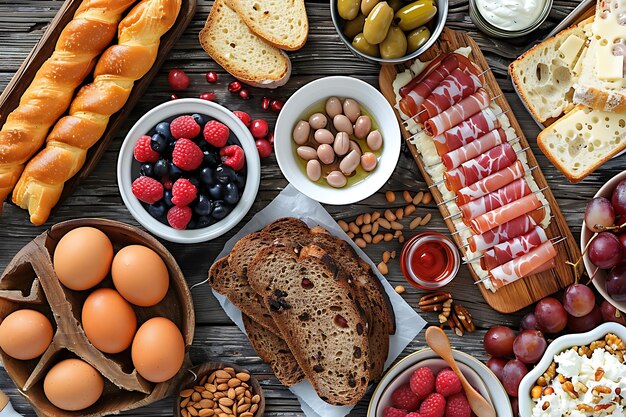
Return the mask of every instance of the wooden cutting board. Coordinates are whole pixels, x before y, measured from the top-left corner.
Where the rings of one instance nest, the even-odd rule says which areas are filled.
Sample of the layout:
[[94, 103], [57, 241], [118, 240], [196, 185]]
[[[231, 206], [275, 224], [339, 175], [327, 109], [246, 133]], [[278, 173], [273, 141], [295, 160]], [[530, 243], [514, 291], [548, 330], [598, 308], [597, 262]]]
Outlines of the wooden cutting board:
[[[491, 307], [502, 313], [513, 313], [573, 283], [575, 279], [574, 269], [565, 262], [569, 260], [573, 262], [580, 258], [580, 250], [551, 191], [548, 187], [543, 193], [550, 205], [553, 218], [546, 232], [549, 238], [566, 237], [566, 240], [556, 245], [557, 250], [556, 267], [549, 271], [524, 278], [499, 289], [494, 293], [487, 289], [482, 284], [477, 284], [484, 298]], [[443, 53], [450, 52], [462, 47], [471, 47], [472, 51], [469, 58], [485, 71], [489, 66], [477, 44], [466, 34], [445, 28], [439, 40], [417, 59], [428, 62]], [[530, 146], [521, 129], [493, 74], [488, 71], [483, 77], [485, 89], [494, 97], [499, 96], [494, 100], [502, 109], [508, 111], [507, 115], [520, 140], [520, 145], [524, 148]], [[392, 106], [396, 105], [396, 99], [392, 85], [397, 73], [409, 67], [412, 62], [408, 62], [401, 66], [382, 66], [379, 76], [379, 84], [381, 91]], [[426, 171], [420, 155], [415, 146], [407, 140], [412, 134], [401, 124], [401, 132], [427, 184], [433, 184], [432, 178]], [[532, 173], [539, 187], [543, 188], [548, 186], [543, 174], [538, 167]], [[530, 150], [526, 152], [529, 166], [538, 166], [537, 160]], [[440, 191], [435, 187], [431, 189], [434, 199], [438, 204], [443, 200]], [[464, 256], [463, 243], [458, 235], [452, 235]], [[439, 209], [443, 217], [447, 217], [450, 213], [445, 205], [440, 205]], [[446, 222], [451, 232], [455, 230], [453, 223], [449, 218]], [[471, 267], [471, 275], [475, 281], [479, 280]], [[397, 121], [402, 122], [400, 115], [396, 110]]]

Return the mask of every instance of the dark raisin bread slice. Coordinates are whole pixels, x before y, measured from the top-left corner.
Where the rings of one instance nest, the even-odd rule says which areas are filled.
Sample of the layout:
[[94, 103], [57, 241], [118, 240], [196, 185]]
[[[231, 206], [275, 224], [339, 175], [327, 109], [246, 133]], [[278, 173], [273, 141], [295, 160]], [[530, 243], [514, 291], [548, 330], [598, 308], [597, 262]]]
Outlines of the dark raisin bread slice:
[[261, 295], [290, 349], [320, 398], [333, 405], [352, 405], [359, 401], [365, 393], [369, 382], [369, 343], [364, 316], [355, 303], [356, 295], [346, 276], [327, 253], [317, 246], [304, 246], [299, 254], [290, 247], [274, 245], [261, 250], [248, 268], [248, 278], [251, 286]]
[[254, 349], [262, 360], [269, 364], [278, 380], [285, 386], [292, 386], [300, 382], [304, 379], [304, 374], [285, 341], [281, 338], [269, 331], [247, 315], [243, 314], [243, 320], [245, 328], [251, 343]]

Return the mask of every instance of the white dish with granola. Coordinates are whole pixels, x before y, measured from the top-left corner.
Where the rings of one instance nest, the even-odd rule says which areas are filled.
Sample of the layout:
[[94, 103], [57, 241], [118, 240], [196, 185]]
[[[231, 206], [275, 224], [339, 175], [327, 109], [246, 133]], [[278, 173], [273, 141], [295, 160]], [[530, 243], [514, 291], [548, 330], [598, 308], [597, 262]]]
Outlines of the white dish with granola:
[[523, 378], [519, 388], [519, 407], [521, 416], [534, 417], [580, 417], [593, 416], [597, 417], [626, 416], [626, 327], [616, 323], [606, 323], [587, 333], [566, 335], [558, 338], [550, 344], [539, 364]]

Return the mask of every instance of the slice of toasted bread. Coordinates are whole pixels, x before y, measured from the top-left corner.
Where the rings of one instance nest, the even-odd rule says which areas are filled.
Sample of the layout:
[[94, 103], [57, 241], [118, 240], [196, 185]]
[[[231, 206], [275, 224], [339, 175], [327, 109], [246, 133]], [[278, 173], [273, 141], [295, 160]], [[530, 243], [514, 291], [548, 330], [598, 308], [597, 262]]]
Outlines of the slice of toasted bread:
[[301, 382], [304, 378], [304, 374], [285, 341], [271, 332], [251, 318], [245, 314], [241, 316], [250, 341], [254, 349], [262, 360], [269, 364], [278, 380], [284, 385], [289, 387]]
[[252, 32], [237, 13], [226, 4], [224, 0], [216, 0], [213, 5], [211, 11], [204, 27], [199, 34], [200, 42], [203, 48], [215, 61], [236, 78], [246, 83], [257, 87], [268, 88], [274, 88], [284, 85], [289, 79], [291, 72], [291, 64], [289, 59], [283, 51], [269, 44]]
[[254, 33], [262, 38], [267, 42], [278, 48], [291, 51], [299, 49], [305, 44], [308, 36], [308, 20], [304, 0], [226, 0], [227, 4], [236, 11], [245, 23]]

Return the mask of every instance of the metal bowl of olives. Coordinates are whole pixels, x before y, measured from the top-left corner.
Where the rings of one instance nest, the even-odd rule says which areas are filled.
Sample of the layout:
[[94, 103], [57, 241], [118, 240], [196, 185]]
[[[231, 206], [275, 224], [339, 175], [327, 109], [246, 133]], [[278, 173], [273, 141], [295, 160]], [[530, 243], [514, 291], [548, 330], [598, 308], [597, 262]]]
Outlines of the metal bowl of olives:
[[441, 34], [447, 18], [448, 10], [448, 0], [419, 0], [415, 1], [399, 0], [330, 0], [332, 20], [341, 39], [348, 48], [356, 55], [368, 61], [386, 64], [402, 63], [417, 57], [431, 46]]

